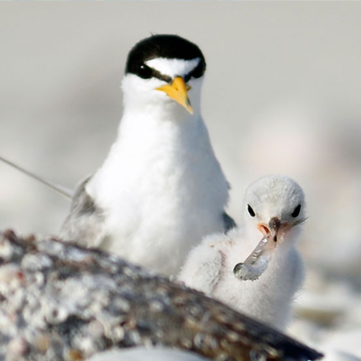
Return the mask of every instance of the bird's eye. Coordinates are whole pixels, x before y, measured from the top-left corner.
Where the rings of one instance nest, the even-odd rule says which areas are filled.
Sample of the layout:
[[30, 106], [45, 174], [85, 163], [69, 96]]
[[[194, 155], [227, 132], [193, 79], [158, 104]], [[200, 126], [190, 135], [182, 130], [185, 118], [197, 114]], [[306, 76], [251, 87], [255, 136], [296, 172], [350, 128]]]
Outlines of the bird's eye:
[[255, 213], [253, 209], [252, 209], [250, 205], [248, 205], [248, 211], [251, 217], [255, 217]]
[[191, 77], [195, 78], [199, 78], [204, 74], [206, 66], [205, 67], [205, 63], [202, 59], [197, 66], [191, 73]]
[[294, 217], [296, 217], [300, 214], [301, 206], [302, 205], [298, 205], [294, 210], [292, 214], [291, 213], [292, 217], [296, 218]]
[[136, 69], [136, 73], [140, 78], [145, 79], [149, 79], [153, 76], [153, 72], [151, 68], [146, 65], [142, 63], [142, 64], [137, 65]]

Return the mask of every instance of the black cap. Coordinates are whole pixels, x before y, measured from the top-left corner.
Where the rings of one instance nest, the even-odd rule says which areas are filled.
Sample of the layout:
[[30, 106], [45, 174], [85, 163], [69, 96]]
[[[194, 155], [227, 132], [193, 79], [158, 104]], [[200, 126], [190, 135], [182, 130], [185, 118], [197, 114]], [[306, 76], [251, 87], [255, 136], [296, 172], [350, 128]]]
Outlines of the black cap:
[[[195, 77], [203, 75], [205, 68], [205, 60], [203, 54], [197, 45], [177, 35], [152, 35], [152, 36], [142, 40], [133, 47], [129, 53], [125, 69], [125, 73], [131, 73], [139, 75], [143, 78], [149, 78], [155, 75], [145, 77], [139, 74], [139, 67], [144, 66], [144, 62], [156, 58], [180, 59], [185, 60], [189, 60], [197, 58], [201, 59], [199, 65], [202, 69], [201, 75]], [[200, 73], [199, 68], [197, 73]]]

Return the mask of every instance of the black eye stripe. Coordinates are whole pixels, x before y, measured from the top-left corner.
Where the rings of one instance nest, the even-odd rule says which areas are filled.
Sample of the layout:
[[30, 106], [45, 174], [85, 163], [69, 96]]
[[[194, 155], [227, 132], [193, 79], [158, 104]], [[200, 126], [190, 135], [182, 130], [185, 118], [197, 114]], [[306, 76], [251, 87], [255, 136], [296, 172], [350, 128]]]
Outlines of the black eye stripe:
[[[144, 63], [136, 64], [132, 72], [141, 78], [144, 79], [156, 78], [160, 80], [164, 81], [168, 83], [172, 83], [172, 77], [163, 74], [157, 70], [148, 66]], [[192, 78], [198, 78], [202, 76], [205, 71], [205, 62], [202, 60], [200, 60], [199, 64], [189, 73], [184, 76], [184, 80], [186, 83]]]
[[168, 83], [171, 83], [172, 82], [172, 78], [169, 76], [165, 75], [154, 69], [153, 70], [153, 77], [154, 77], [160, 80], [164, 81]]
[[300, 203], [294, 210], [292, 214], [291, 213], [292, 217], [296, 218], [294, 217], [297, 217], [300, 213], [301, 207]]
[[248, 212], [252, 218], [253, 217], [255, 216], [255, 212], [254, 211], [251, 207], [252, 206], [248, 205]]
[[150, 67], [143, 63], [136, 65], [133, 72], [135, 74], [141, 78], [144, 79], [156, 78], [160, 80], [164, 81], [168, 83], [171, 83], [172, 81], [171, 77], [162, 74], [158, 71], [155, 69]]
[[152, 76], [152, 69], [143, 63], [139, 64], [136, 64], [134, 68], [134, 73], [138, 76], [143, 79], [150, 79]]

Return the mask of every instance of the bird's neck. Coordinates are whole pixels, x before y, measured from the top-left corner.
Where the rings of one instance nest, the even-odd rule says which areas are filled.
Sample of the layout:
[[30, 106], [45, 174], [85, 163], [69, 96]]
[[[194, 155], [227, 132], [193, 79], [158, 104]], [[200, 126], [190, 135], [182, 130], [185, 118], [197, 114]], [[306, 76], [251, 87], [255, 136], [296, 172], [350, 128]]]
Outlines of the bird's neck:
[[[224, 177], [220, 170], [210, 143], [208, 132], [200, 115], [176, 114], [163, 112], [159, 118], [159, 109], [151, 109], [147, 112], [135, 112], [128, 108], [124, 114], [119, 127], [118, 137], [103, 165], [96, 174], [92, 182], [93, 190], [121, 188], [119, 184], [141, 184], [149, 182], [153, 179], [174, 179], [175, 175], [181, 179], [186, 174], [190, 173], [189, 178], [198, 178], [201, 171], [206, 175], [216, 173], [219, 178]], [[207, 180], [199, 178], [199, 183]]]
[[[140, 141], [153, 138], [154, 137], [162, 139], [165, 136], [181, 136], [192, 132], [203, 122], [200, 114], [191, 115], [177, 104], [172, 105], [169, 107], [161, 107], [149, 105], [141, 111], [136, 108], [131, 108], [126, 110], [120, 123], [118, 131], [118, 137], [117, 142], [124, 141], [129, 138], [135, 138]], [[174, 106], [178, 107], [181, 109], [174, 109]]]
[[177, 154], [177, 157], [188, 152], [195, 152], [195, 154], [203, 147], [212, 152], [207, 129], [200, 114], [191, 115], [187, 111], [177, 104], [172, 104], [169, 108], [150, 105], [142, 111], [138, 109], [127, 108], [123, 116], [119, 126], [117, 139], [113, 147], [110, 155], [114, 154], [118, 159], [117, 153], [124, 152], [133, 157], [143, 156], [148, 157], [152, 155], [163, 158]]

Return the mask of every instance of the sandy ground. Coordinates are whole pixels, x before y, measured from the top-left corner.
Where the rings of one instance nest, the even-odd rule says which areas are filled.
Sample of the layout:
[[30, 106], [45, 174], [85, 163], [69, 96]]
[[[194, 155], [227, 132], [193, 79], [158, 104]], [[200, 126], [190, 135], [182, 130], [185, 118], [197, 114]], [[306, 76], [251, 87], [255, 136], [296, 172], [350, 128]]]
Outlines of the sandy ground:
[[[292, 332], [307, 341], [325, 345], [334, 337], [344, 342], [352, 354], [361, 357], [360, 345], [350, 346], [350, 341], [361, 328], [360, 288], [361, 258], [361, 142], [361, 87], [360, 77], [361, 3], [353, 2], [132, 2], [58, 2], [16, 3], [4, 2], [0, 4], [0, 154], [49, 179], [70, 188], [100, 165], [114, 140], [122, 109], [121, 81], [127, 52], [137, 41], [154, 33], [176, 33], [198, 44], [206, 56], [208, 67], [203, 96], [203, 112], [216, 153], [232, 186], [229, 212], [238, 220], [241, 213], [243, 192], [249, 183], [265, 173], [281, 173], [291, 176], [301, 184], [307, 196], [309, 217], [300, 247], [307, 261], [309, 271], [306, 291], [298, 300], [300, 320], [293, 325]], [[18, 231], [56, 234], [69, 208], [68, 202], [39, 184], [5, 165], [0, 163], [0, 228], [12, 227]]]

